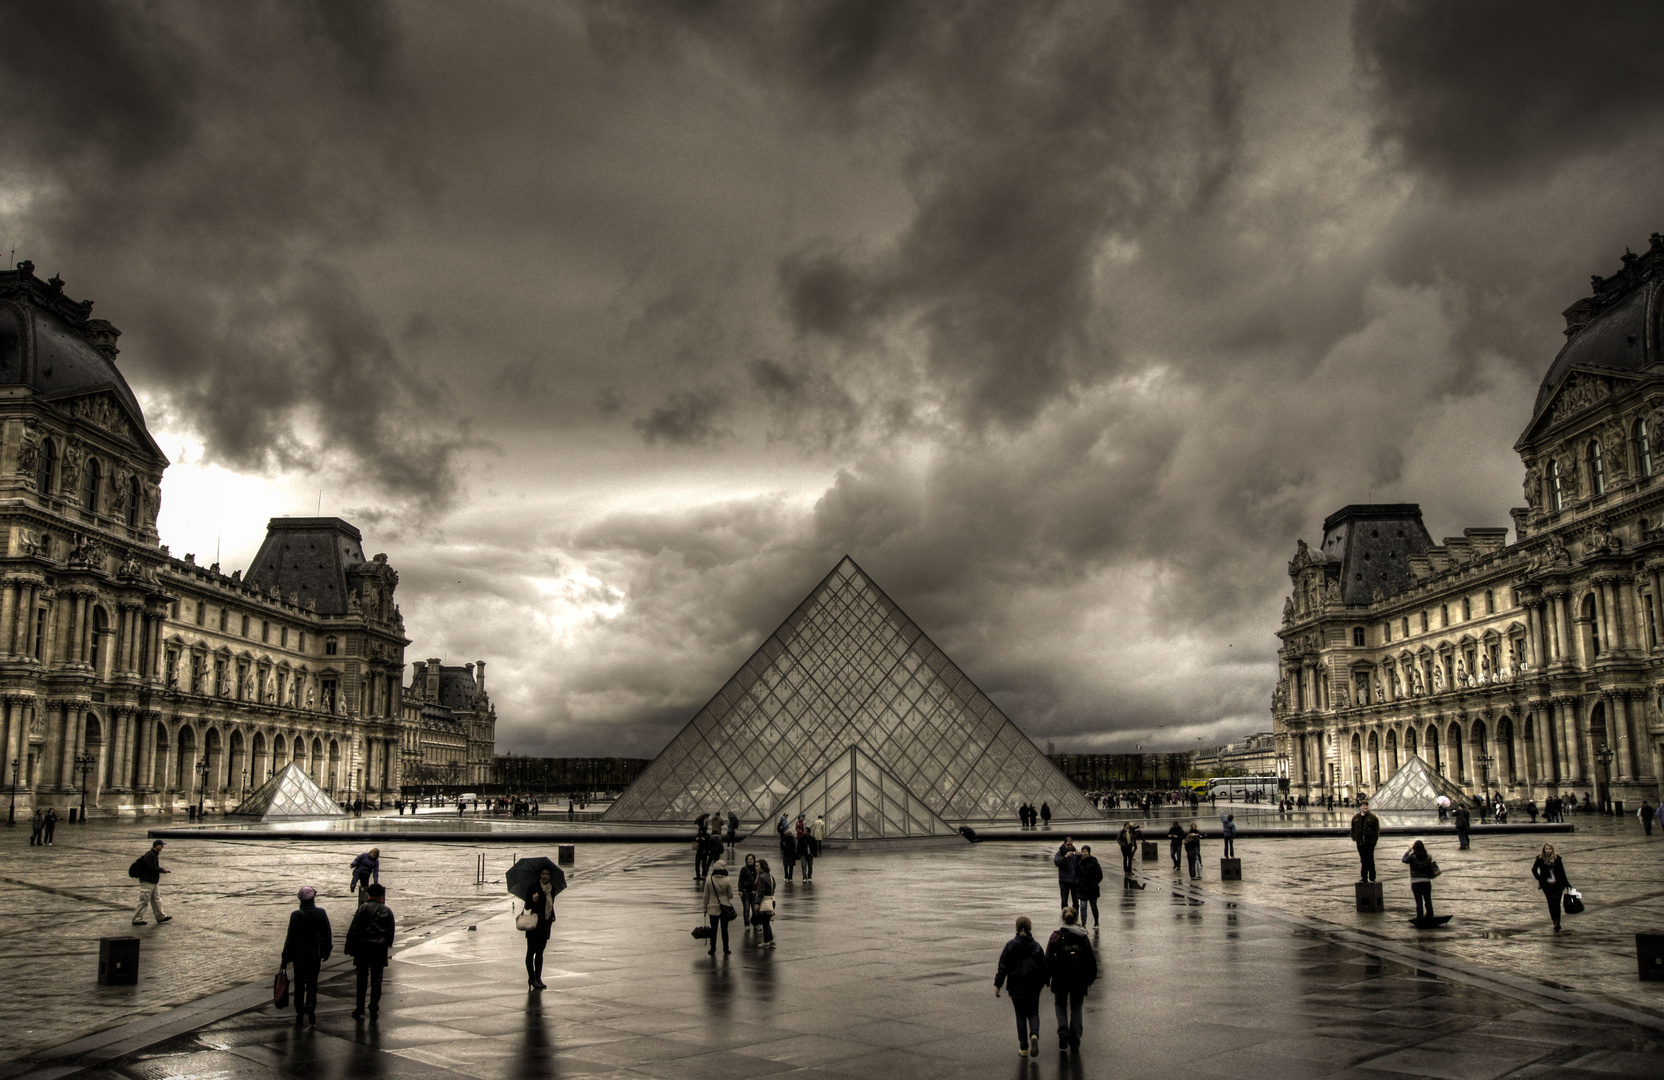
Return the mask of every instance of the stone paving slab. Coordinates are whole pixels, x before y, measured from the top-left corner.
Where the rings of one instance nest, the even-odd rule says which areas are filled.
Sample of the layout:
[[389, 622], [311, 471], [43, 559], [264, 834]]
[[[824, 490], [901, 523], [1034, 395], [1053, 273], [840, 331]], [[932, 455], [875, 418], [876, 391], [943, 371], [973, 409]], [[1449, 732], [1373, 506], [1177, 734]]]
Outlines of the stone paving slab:
[[[325, 979], [316, 1029], [299, 1028], [267, 1004], [113, 1060], [98, 1062], [86, 1075], [97, 1080], [264, 1080], [395, 1075], [419, 1080], [686, 1077], [859, 1077], [1209, 1075], [1228, 1077], [1571, 1077], [1656, 1076], [1664, 1054], [1664, 1021], [1643, 1014], [1628, 1020], [1568, 991], [1538, 993], [1479, 976], [1448, 977], [1432, 969], [1442, 958], [1401, 942], [1340, 942], [1320, 918], [1303, 925], [1262, 912], [1261, 905], [1159, 881], [1144, 891], [1109, 891], [1094, 936], [1106, 974], [1088, 997], [1082, 1054], [1059, 1055], [1047, 998], [1042, 999], [1043, 1051], [1038, 1061], [1016, 1057], [1011, 1007], [991, 994], [994, 963], [1016, 913], [1028, 913], [1045, 933], [1055, 922], [1056, 891], [1047, 845], [977, 845], [946, 852], [848, 852], [819, 860], [814, 881], [783, 885], [777, 950], [757, 950], [737, 931], [732, 956], [711, 956], [689, 935], [698, 899], [683, 851], [641, 849], [562, 895], [542, 994], [525, 990], [521, 941], [506, 910], [397, 950], [378, 1023], [353, 1021], [350, 974]], [[1494, 960], [1517, 942], [1490, 938]]]

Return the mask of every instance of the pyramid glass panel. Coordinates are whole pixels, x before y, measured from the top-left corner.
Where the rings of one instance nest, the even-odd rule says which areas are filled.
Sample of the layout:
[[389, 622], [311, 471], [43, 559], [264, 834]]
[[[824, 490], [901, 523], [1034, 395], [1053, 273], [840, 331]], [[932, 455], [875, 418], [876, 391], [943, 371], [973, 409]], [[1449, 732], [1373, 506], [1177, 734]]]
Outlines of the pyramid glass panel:
[[1369, 798], [1370, 808], [1377, 811], [1432, 811], [1437, 809], [1437, 799], [1441, 796], [1449, 797], [1452, 805], [1468, 805], [1471, 800], [1456, 783], [1434, 773], [1422, 758], [1412, 755], [1406, 763]]
[[260, 786], [227, 816], [251, 818], [261, 821], [343, 817], [345, 813], [332, 798], [310, 779], [299, 765], [290, 763]]
[[810, 594], [606, 813], [604, 821], [690, 823], [699, 812], [735, 812], [748, 824], [770, 823], [792, 803], [812, 802], [852, 836], [941, 835], [960, 822], [976, 824], [1013, 820], [1019, 804], [1048, 802], [1059, 821], [1096, 820], [1099, 816], [1079, 791], [847, 556]]

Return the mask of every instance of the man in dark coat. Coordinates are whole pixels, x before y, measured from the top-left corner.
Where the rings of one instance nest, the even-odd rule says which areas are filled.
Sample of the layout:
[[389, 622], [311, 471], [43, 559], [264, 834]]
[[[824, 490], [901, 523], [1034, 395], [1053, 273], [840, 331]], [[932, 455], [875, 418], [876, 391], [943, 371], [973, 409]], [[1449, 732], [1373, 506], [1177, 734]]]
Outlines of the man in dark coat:
[[297, 1024], [305, 1020], [315, 1025], [317, 987], [321, 963], [331, 955], [333, 946], [331, 926], [326, 911], [315, 905], [316, 890], [308, 886], [299, 890], [299, 908], [291, 914], [281, 960], [284, 965], [292, 964], [294, 968], [294, 1004]]
[[1048, 827], [1052, 816], [1052, 812], [1048, 802], [1043, 801], [1039, 811], [1040, 818], [1044, 826]]
[[1170, 854], [1174, 870], [1177, 871], [1180, 867], [1182, 846], [1186, 830], [1175, 820], [1170, 827], [1167, 834], [1170, 844]]
[[1060, 894], [1060, 907], [1068, 908], [1074, 905], [1077, 883], [1078, 853], [1070, 838], [1066, 837], [1054, 855], [1054, 865], [1057, 871]]
[[1471, 824], [1471, 814], [1466, 806], [1459, 805], [1454, 809], [1455, 828], [1459, 841], [1459, 849], [1469, 849], [1469, 831]]
[[798, 842], [795, 833], [788, 827], [780, 830], [779, 835], [780, 839], [779, 843], [782, 863], [783, 863], [785, 880], [792, 880], [798, 856]]
[[1352, 817], [1350, 835], [1357, 846], [1361, 863], [1361, 881], [1372, 882], [1376, 880], [1376, 868], [1374, 858], [1374, 852], [1380, 836], [1381, 827], [1379, 818], [1370, 810], [1367, 800], [1360, 800], [1359, 812]]
[[373, 884], [367, 887], [367, 900], [355, 912], [346, 937], [345, 951], [354, 958], [356, 970], [356, 1007], [351, 1016], [358, 1019], [365, 1015], [366, 989], [369, 989], [369, 1016], [374, 1019], [378, 1014], [384, 970], [387, 965], [389, 950], [395, 935], [395, 917], [385, 902], [385, 886]]
[[159, 902], [159, 876], [171, 872], [159, 866], [159, 857], [165, 841], [157, 839], [150, 850], [136, 861], [130, 869], [130, 875], [137, 878], [140, 883], [139, 901], [132, 921], [134, 925], [146, 925], [145, 912], [147, 905], [151, 908], [159, 925], [172, 919], [164, 913]]
[[1088, 934], [1076, 924], [1077, 914], [1074, 908], [1066, 908], [1063, 913], [1063, 926], [1052, 934], [1046, 949], [1046, 968], [1053, 993], [1060, 1049], [1079, 1050], [1082, 1028], [1082, 1004], [1089, 987], [1098, 975], [1095, 957]]
[[1077, 907], [1080, 923], [1084, 928], [1087, 909], [1091, 910], [1094, 927], [1099, 924], [1098, 904], [1103, 876], [1101, 866], [1091, 852], [1090, 846], [1082, 846], [1076, 867], [1076, 889]]

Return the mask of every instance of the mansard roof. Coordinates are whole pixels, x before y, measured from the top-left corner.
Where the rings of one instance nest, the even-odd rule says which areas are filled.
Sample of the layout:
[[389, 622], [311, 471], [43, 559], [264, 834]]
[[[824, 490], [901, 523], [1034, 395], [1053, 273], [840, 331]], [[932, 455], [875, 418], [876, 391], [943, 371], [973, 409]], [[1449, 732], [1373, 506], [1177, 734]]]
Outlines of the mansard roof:
[[131, 420], [141, 447], [165, 462], [165, 457], [149, 435], [139, 403], [116, 364], [118, 330], [106, 320], [90, 318], [93, 301], [72, 301], [63, 294], [63, 281], [56, 276], [44, 283], [33, 274], [34, 264], [24, 260], [13, 270], [0, 270], [0, 385], [25, 385], [48, 400], [77, 398], [100, 391], [111, 393]]
[[313, 600], [320, 615], [344, 615], [348, 609], [347, 571], [365, 563], [360, 530], [339, 517], [270, 518], [267, 535], [243, 580], [263, 591], [276, 584], [285, 597], [297, 593], [302, 606]]
[[1416, 582], [1408, 559], [1433, 546], [1418, 504], [1352, 504], [1325, 518], [1320, 554], [1329, 562], [1338, 562], [1342, 602], [1349, 604], [1369, 604], [1377, 587], [1388, 597], [1408, 588]]

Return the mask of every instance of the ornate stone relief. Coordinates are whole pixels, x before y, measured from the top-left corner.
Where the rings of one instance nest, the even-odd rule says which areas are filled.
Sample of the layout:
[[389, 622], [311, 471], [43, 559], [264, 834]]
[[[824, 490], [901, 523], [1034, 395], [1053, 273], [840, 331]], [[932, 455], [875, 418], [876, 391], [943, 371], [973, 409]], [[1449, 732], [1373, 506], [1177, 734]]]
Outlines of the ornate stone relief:
[[1556, 423], [1597, 403], [1610, 396], [1611, 390], [1608, 380], [1577, 371], [1564, 381], [1551, 407], [1551, 420]]

